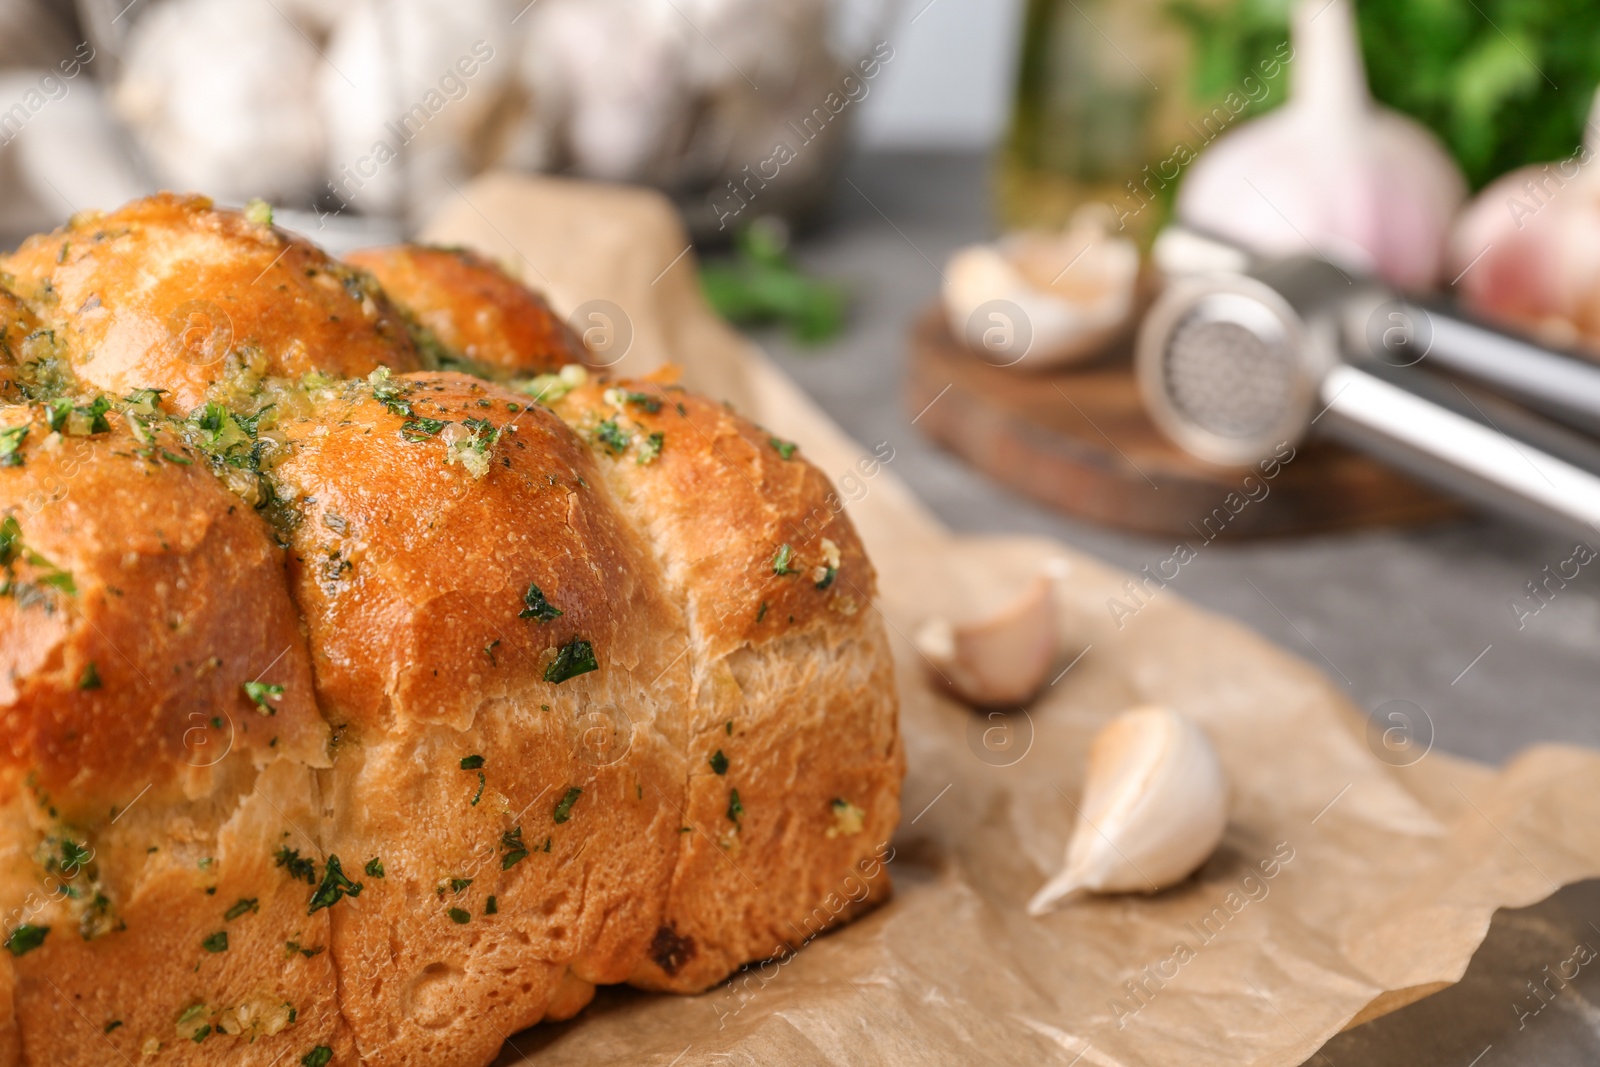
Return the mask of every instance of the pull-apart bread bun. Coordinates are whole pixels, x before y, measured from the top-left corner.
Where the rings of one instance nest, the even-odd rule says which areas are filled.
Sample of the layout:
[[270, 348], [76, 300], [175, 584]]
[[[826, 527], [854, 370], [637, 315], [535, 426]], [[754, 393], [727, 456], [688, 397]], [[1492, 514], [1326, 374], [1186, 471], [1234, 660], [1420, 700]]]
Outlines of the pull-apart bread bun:
[[536, 297], [484, 259], [457, 251], [404, 247], [363, 254], [345, 265], [272, 226], [263, 205], [241, 216], [197, 198], [156, 197], [31, 240], [0, 262], [0, 667], [0, 1064], [282, 1064], [480, 1066], [519, 1028], [579, 1012], [602, 983], [695, 993], [748, 962], [781, 954], [888, 895], [882, 850], [896, 823], [902, 765], [890, 660], [868, 560], [826, 479], [790, 444], [666, 381], [597, 381], [581, 366], [582, 342]]

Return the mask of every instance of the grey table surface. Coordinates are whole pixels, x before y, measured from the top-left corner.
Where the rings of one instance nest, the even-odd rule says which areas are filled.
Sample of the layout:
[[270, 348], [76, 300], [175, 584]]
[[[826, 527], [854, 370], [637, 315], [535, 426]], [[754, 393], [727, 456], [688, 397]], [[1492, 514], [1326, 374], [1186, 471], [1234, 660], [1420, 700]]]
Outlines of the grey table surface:
[[[1209, 545], [1169, 587], [1194, 602], [1242, 622], [1284, 648], [1317, 664], [1369, 712], [1397, 698], [1425, 709], [1439, 749], [1496, 764], [1538, 741], [1600, 745], [1595, 695], [1600, 675], [1600, 564], [1586, 567], [1534, 615], [1518, 618], [1527, 583], [1573, 555], [1574, 541], [1492, 515], [1424, 527]], [[795, 257], [808, 269], [846, 283], [854, 303], [848, 331], [828, 345], [806, 349], [775, 330], [756, 334], [764, 349], [846, 430], [861, 443], [892, 442], [895, 471], [950, 527], [962, 532], [1023, 532], [1054, 537], [1130, 571], [1170, 555], [1172, 544], [1065, 517], [993, 483], [920, 435], [902, 398], [908, 324], [937, 294], [944, 262], [954, 248], [995, 235], [987, 160], [974, 155], [866, 154], [849, 161], [827, 223], [795, 241]], [[1524, 1027], [1513, 1008], [1530, 996], [1523, 982], [1569, 955], [1576, 940], [1600, 946], [1600, 890], [1587, 882], [1531, 909], [1502, 913], [1464, 981], [1450, 990], [1336, 1038], [1312, 1062], [1426, 1064], [1592, 1063], [1600, 1059], [1600, 977], [1586, 970]]]

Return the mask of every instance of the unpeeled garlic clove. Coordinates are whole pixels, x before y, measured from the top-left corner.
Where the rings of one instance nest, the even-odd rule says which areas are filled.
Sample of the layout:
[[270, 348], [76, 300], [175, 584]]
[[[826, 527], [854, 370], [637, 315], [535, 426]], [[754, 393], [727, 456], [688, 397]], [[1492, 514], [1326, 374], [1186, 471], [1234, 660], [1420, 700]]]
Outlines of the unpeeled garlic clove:
[[[1130, 322], [1134, 309], [1140, 258], [1134, 242], [1111, 234], [1102, 213], [1087, 210], [1075, 217], [1070, 227], [1059, 233], [1027, 232], [1012, 234], [996, 244], [973, 245], [955, 252], [946, 266], [942, 300], [951, 332], [993, 364], [1039, 369], [1082, 360], [1097, 353]], [[1012, 306], [987, 307], [998, 300]]]
[[1216, 753], [1205, 733], [1190, 718], [1165, 708], [1144, 706], [1122, 713], [1101, 729], [1091, 743], [1082, 801], [1063, 870], [1043, 886], [1028, 903], [1028, 914], [1039, 917], [1076, 891], [1111, 892], [1154, 892], [1180, 882], [1198, 868], [1219, 844], [1227, 821], [1227, 783]]
[[1053, 581], [1047, 574], [1037, 575], [1019, 598], [994, 615], [973, 623], [955, 624], [941, 617], [930, 618], [917, 632], [915, 644], [936, 670], [935, 679], [968, 704], [984, 707], [1023, 704], [1038, 691], [1056, 655], [1058, 639]]

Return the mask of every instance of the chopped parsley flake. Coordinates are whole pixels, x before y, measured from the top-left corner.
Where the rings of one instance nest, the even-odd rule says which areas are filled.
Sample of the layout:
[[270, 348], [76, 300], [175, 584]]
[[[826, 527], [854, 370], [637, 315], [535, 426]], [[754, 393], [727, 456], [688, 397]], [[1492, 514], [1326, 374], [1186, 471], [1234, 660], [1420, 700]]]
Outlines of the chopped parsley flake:
[[345, 896], [358, 897], [363, 888], [363, 883], [351, 882], [344, 874], [338, 857], [333, 854], [328, 854], [324, 876], [320, 885], [311, 897], [307, 914], [311, 914], [320, 909], [330, 907]]
[[42, 926], [24, 923], [15, 928], [6, 939], [5, 948], [15, 957], [19, 957], [41, 946], [50, 930], [50, 926]]
[[241, 898], [225, 912], [224, 917], [226, 921], [232, 921], [246, 914], [258, 911], [258, 898]]
[[737, 788], [730, 791], [730, 797], [726, 817], [737, 825], [741, 817], [745, 814], [745, 810], [741, 802]]
[[300, 1060], [302, 1067], [326, 1067], [331, 1061], [333, 1054], [332, 1050], [329, 1046], [317, 1045]]
[[449, 422], [430, 418], [420, 417], [414, 417], [403, 423], [400, 432], [404, 439], [413, 443], [423, 442], [438, 434]]
[[23, 424], [0, 432], [0, 467], [11, 467], [20, 466], [24, 463], [23, 456], [19, 450], [22, 442], [29, 432], [29, 424]]
[[229, 947], [228, 934], [224, 931], [218, 931], [202, 939], [202, 946], [208, 953], [219, 953], [227, 951]]
[[469, 923], [471, 918], [470, 913], [458, 907], [451, 907], [447, 913], [451, 920], [457, 924], [465, 924]]
[[769, 437], [769, 442], [774, 449], [779, 452], [782, 458], [787, 461], [792, 457], [797, 448], [795, 444], [791, 442], [784, 441], [775, 437]]
[[773, 573], [778, 576], [783, 576], [798, 573], [797, 569], [790, 565], [794, 559], [794, 554], [792, 548], [788, 543], [783, 543], [773, 557], [772, 564]]
[[720, 748], [709, 759], [709, 763], [715, 774], [719, 776], [725, 775], [729, 765], [728, 759]]
[[657, 413], [661, 410], [662, 404], [660, 399], [647, 393], [637, 392], [628, 392], [625, 399], [627, 403], [635, 405], [652, 414]]
[[102, 689], [102, 682], [95, 663], [91, 661], [86, 666], [79, 678], [77, 688], [82, 691]]
[[269, 715], [275, 715], [276, 709], [270, 702], [275, 701], [281, 697], [285, 690], [283, 685], [263, 683], [258, 681], [248, 681], [243, 684], [244, 693], [254, 702], [261, 713]]
[[492, 915], [497, 914], [498, 910], [497, 897], [491, 894], [486, 900], [484, 912], [485, 915]]
[[546, 622], [562, 615], [563, 611], [551, 604], [537, 585], [531, 581], [524, 595], [525, 608], [519, 612], [518, 618], [534, 618], [541, 622]]
[[119, 1019], [108, 1022], [103, 1029], [103, 1034], [108, 1034], [120, 1027], [124, 1025], [123, 1021]]
[[834, 565], [829, 564], [825, 568], [825, 572], [822, 578], [815, 583], [816, 590], [825, 590], [830, 587], [837, 575], [839, 569]]
[[363, 870], [368, 876], [376, 878], [382, 878], [386, 877], [386, 872], [380, 857], [374, 857], [367, 862]]
[[474, 754], [460, 759], [460, 768], [464, 770], [475, 770], [483, 767], [485, 762], [483, 755]]
[[573, 806], [583, 791], [577, 787], [569, 787], [562, 799], [555, 806], [553, 814], [553, 821], [559, 825], [569, 820]]
[[450, 880], [450, 886], [453, 893], [458, 894], [465, 890], [473, 883], [473, 879], [469, 878], [461, 878], [457, 877]]
[[212, 1032], [212, 1028], [210, 1024], [202, 1024], [194, 1033], [191, 1039], [194, 1043], [198, 1044], [204, 1041]]
[[591, 643], [581, 638], [575, 636], [565, 645], [561, 646], [555, 658], [546, 668], [543, 675], [545, 681], [558, 684], [579, 675], [598, 670], [598, 666]]
[[520, 825], [503, 833], [500, 842], [500, 847], [508, 850], [502, 858], [502, 870], [507, 870], [527, 857], [529, 853], [524, 842], [522, 829]]
[[601, 422], [595, 430], [595, 437], [614, 455], [620, 454], [627, 449], [632, 440], [630, 435], [619, 427], [614, 419], [608, 419]]
[[645, 465], [653, 462], [660, 456], [664, 443], [664, 434], [660, 432], [652, 432], [640, 443], [636, 462], [640, 465]]
[[305, 881], [309, 884], [316, 885], [315, 871], [316, 867], [314, 860], [302, 858], [297, 851], [284, 846], [274, 852], [275, 866], [287, 868], [291, 878]]

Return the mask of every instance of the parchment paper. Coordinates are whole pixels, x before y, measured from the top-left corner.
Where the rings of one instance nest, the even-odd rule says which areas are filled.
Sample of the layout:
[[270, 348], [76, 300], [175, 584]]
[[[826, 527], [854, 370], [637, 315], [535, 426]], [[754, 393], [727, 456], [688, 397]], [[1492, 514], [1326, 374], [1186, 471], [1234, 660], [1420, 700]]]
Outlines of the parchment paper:
[[[500, 1062], [560, 1065], [1013, 1063], [1294, 1065], [1343, 1027], [1391, 1010], [1459, 979], [1498, 906], [1525, 906], [1600, 870], [1600, 753], [1567, 747], [1532, 748], [1499, 770], [1425, 750], [1426, 723], [1383, 720], [1376, 728], [1319, 672], [1240, 627], [1159, 590], [1119, 629], [1106, 605], [1128, 578], [1050, 540], [953, 537], [913, 499], [887, 464], [862, 464], [879, 442], [851, 442], [790, 382], [703, 307], [686, 238], [667, 204], [653, 193], [494, 174], [465, 187], [425, 234], [428, 240], [479, 247], [549, 294], [558, 310], [622, 311], [633, 335], [615, 370], [641, 374], [667, 359], [683, 366], [686, 384], [732, 403], [779, 435], [793, 440], [840, 485], [880, 574], [880, 608], [894, 637], [909, 767], [894, 844], [895, 900], [866, 918], [814, 942], [788, 961], [749, 969], [715, 991], [690, 999], [608, 989], [577, 1020], [512, 1036]], [[1234, 787], [1225, 841], [1193, 881], [1155, 896], [1091, 900], [1035, 921], [1023, 904], [1061, 861], [1079, 793], [1086, 741], [1106, 718], [1138, 702], [1163, 703], [1193, 716], [1213, 737]], [[959, 616], [1006, 599], [1044, 566], [1060, 572], [1063, 674], [1025, 714], [989, 720], [934, 694], [906, 637], [930, 612]]]

